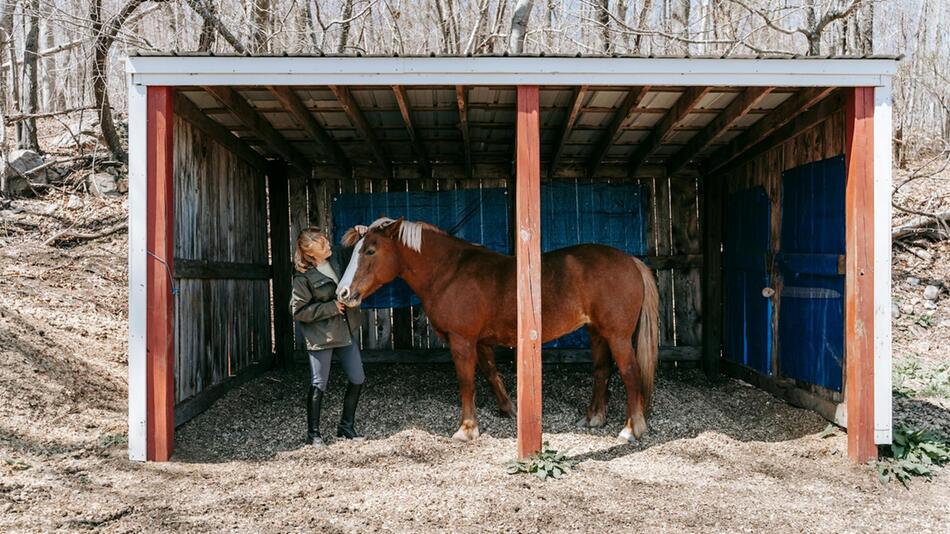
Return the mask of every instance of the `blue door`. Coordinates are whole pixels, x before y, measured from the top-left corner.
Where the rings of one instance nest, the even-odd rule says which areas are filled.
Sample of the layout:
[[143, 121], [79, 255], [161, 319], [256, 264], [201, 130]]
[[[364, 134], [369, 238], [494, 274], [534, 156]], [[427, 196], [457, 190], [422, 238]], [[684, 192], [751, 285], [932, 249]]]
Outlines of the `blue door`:
[[724, 358], [766, 375], [771, 374], [772, 334], [772, 300], [763, 294], [763, 289], [770, 287], [770, 278], [767, 258], [770, 248], [770, 201], [763, 187], [756, 187], [729, 195], [724, 211], [723, 245], [724, 311]]
[[844, 214], [845, 164], [843, 155], [825, 160], [804, 165], [784, 172], [782, 178], [782, 224], [780, 248], [777, 263], [783, 282], [780, 298], [779, 323], [779, 370], [782, 375], [837, 391], [842, 390], [842, 368], [844, 360], [844, 290], [843, 259], [845, 252], [845, 219]]

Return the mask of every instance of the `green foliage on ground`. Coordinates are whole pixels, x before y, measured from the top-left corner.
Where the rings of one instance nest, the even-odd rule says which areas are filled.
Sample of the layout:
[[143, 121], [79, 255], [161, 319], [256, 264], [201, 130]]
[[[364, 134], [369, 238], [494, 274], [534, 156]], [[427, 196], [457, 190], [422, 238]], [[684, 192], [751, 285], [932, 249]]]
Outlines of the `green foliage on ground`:
[[899, 426], [893, 432], [893, 442], [889, 447], [885, 447], [885, 456], [877, 462], [878, 479], [884, 484], [895, 480], [907, 487], [908, 482], [914, 477], [922, 477], [930, 480], [934, 473], [934, 468], [950, 463], [950, 444], [941, 436], [930, 430], [922, 429], [911, 429], [905, 426]]
[[544, 442], [541, 451], [526, 459], [520, 460], [514, 460], [508, 463], [507, 468], [509, 474], [530, 474], [535, 476], [542, 480], [550, 478], [559, 478], [565, 475], [575, 464], [566, 457], [566, 452], [560, 452], [550, 448], [548, 442]]

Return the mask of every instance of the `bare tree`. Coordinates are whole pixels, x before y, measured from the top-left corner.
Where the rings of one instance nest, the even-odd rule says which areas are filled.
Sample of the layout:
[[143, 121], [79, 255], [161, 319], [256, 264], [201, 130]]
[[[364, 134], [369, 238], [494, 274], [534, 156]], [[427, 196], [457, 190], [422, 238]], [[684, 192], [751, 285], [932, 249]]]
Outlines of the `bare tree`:
[[[38, 112], [38, 77], [37, 73], [39, 40], [39, 0], [29, 0], [24, 6], [23, 17], [25, 24], [24, 33], [25, 31], [22, 74], [22, 83], [20, 89], [20, 112], [25, 115], [32, 115]], [[17, 122], [17, 148], [39, 151], [40, 149], [37, 137], [35, 117], [29, 117]]]
[[341, 53], [345, 52], [350, 31], [351, 20], [353, 15], [353, 0], [344, 0], [342, 15], [340, 34], [337, 46], [337, 52]]
[[523, 52], [526, 33], [531, 11], [533, 7], [533, 0], [518, 0], [513, 12], [511, 20], [511, 26], [509, 36], [509, 51], [514, 54], [520, 54]]

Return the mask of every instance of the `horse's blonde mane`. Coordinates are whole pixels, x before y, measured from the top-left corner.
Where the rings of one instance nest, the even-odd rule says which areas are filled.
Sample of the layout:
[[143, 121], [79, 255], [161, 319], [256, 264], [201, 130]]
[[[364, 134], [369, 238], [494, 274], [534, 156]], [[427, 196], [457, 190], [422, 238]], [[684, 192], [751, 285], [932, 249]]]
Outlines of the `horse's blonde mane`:
[[[446, 234], [443, 230], [431, 224], [424, 222], [403, 220], [399, 221], [386, 217], [381, 217], [368, 226], [369, 230], [384, 228], [397, 222], [400, 222], [399, 235], [399, 239], [401, 243], [410, 249], [417, 252], [421, 252], [422, 240], [422, 231], [427, 230], [442, 234]], [[356, 229], [352, 228], [345, 233], [342, 241], [345, 246], [353, 246], [362, 237]]]

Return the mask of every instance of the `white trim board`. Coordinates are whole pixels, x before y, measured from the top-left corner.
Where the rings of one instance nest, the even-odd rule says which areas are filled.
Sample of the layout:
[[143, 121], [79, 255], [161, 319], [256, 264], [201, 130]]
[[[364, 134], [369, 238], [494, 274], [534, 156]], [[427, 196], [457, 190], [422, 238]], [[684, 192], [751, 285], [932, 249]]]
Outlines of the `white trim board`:
[[130, 84], [128, 96], [129, 128], [129, 189], [128, 193], [129, 229], [129, 244], [128, 267], [129, 278], [128, 345], [128, 453], [131, 460], [146, 461], [147, 439], [147, 275], [147, 87]]
[[622, 58], [506, 57], [221, 57], [138, 56], [128, 58], [127, 67], [134, 84], [180, 86], [225, 85], [495, 85], [574, 85], [773, 86], [796, 87], [823, 86], [829, 87], [880, 86], [896, 72], [897, 61], [889, 59], [798, 59]]
[[873, 367], [874, 385], [874, 410], [875, 444], [890, 444], [892, 439], [892, 347], [891, 324], [891, 242], [892, 140], [892, 98], [890, 80], [882, 86], [874, 89], [875, 108], [873, 120], [873, 161], [874, 183], [873, 187], [874, 225], [874, 261], [873, 265], [874, 279], [874, 363]]

